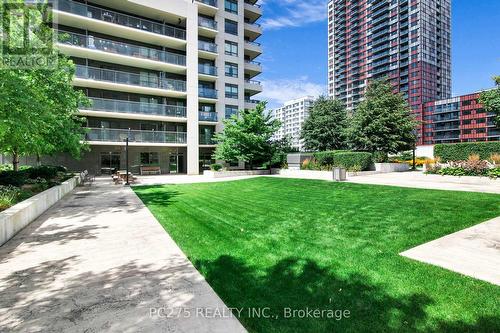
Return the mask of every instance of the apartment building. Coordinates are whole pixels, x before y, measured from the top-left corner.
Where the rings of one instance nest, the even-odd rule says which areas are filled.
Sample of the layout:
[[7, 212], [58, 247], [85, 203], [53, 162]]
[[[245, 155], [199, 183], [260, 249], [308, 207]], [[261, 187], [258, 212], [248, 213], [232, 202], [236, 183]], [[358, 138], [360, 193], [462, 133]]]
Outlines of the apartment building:
[[315, 99], [311, 96], [308, 96], [296, 99], [285, 102], [282, 107], [270, 110], [270, 113], [273, 119], [279, 120], [282, 124], [280, 128], [273, 136], [273, 140], [280, 140], [286, 137], [291, 139], [292, 146], [300, 151], [303, 151], [303, 140], [300, 139], [302, 125], [309, 115], [309, 111]]
[[[451, 0], [331, 0], [328, 4], [328, 88], [330, 97], [334, 97], [344, 102], [348, 109], [354, 109], [362, 99], [369, 80], [385, 77], [389, 78], [396, 92], [402, 93], [408, 101], [418, 120], [422, 120], [423, 104], [436, 100], [451, 98]], [[419, 143], [423, 143], [423, 137], [421, 132]]]
[[222, 129], [222, 120], [242, 109], [255, 107], [256, 103], [252, 96], [262, 91], [262, 86], [254, 79], [263, 69], [256, 59], [263, 51], [257, 40], [262, 33], [262, 28], [257, 22], [263, 13], [257, 0], [175, 0], [161, 1], [139, 0], [59, 0], [55, 13], [57, 18], [60, 50], [72, 58], [76, 66], [75, 88], [83, 91], [93, 101], [91, 106], [81, 108], [80, 112], [87, 118], [89, 152], [78, 162], [66, 157], [65, 164], [74, 169], [85, 168], [99, 174], [126, 167], [125, 140], [129, 139], [129, 162], [132, 172], [138, 173], [147, 167], [159, 168], [162, 173], [180, 173], [197, 174], [211, 163], [214, 147], [213, 134]]
[[447, 99], [425, 103], [423, 107], [423, 121], [421, 130], [423, 134], [423, 143], [427, 145], [429, 144], [450, 143], [485, 141], [500, 141], [500, 128], [496, 127], [494, 121], [494, 114], [488, 113], [484, 110], [483, 105], [479, 103], [480, 92], [469, 94]]

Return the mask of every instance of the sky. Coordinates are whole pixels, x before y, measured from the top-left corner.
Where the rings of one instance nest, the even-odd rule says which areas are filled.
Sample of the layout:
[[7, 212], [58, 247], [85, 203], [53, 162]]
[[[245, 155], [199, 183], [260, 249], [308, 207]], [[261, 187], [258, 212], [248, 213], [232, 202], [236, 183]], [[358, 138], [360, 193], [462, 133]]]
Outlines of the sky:
[[[262, 43], [264, 53], [257, 60], [263, 63], [263, 73], [255, 79], [262, 81], [264, 92], [254, 97], [268, 101], [268, 107], [273, 108], [288, 100], [308, 95], [318, 96], [326, 93], [327, 77], [327, 0], [261, 0], [264, 16], [259, 20], [265, 31], [258, 41]], [[452, 92], [454, 96], [492, 87], [494, 82], [490, 79], [494, 75], [500, 75], [500, 0], [452, 0]]]

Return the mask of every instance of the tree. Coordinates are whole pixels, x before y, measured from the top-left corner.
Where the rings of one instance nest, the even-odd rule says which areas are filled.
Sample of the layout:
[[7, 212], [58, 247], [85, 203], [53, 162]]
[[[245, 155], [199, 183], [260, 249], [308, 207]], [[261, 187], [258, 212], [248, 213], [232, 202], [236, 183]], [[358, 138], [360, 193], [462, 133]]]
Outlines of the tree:
[[269, 114], [265, 114], [266, 102], [261, 102], [252, 110], [239, 111], [239, 115], [233, 115], [231, 118], [224, 120], [224, 128], [222, 132], [215, 134], [214, 139], [218, 144], [213, 157], [218, 160], [229, 161], [243, 161], [248, 163], [251, 169], [257, 163], [270, 162], [273, 152], [271, 137], [276, 130], [281, 126], [279, 120], [273, 120]]
[[[52, 50], [46, 56], [55, 56], [58, 60], [54, 67], [34, 67], [28, 68], [6, 67], [1, 62], [0, 67], [0, 153], [12, 155], [14, 170], [18, 170], [20, 156], [32, 155], [37, 156], [54, 154], [60, 152], [69, 152], [75, 157], [79, 157], [81, 152], [86, 146], [81, 142], [85, 132], [83, 125], [84, 118], [77, 116], [79, 105], [89, 104], [89, 100], [81, 92], [74, 89], [72, 84], [75, 68], [72, 62], [56, 50]], [[27, 48], [25, 54], [32, 55], [38, 52]], [[42, 23], [39, 29], [51, 29]], [[10, 38], [22, 38], [12, 32]], [[2, 56], [9, 56], [7, 48]]]
[[322, 151], [342, 149], [346, 147], [346, 136], [347, 114], [346, 110], [340, 101], [336, 100], [328, 99], [321, 95], [313, 104], [309, 113], [309, 117], [304, 121], [301, 132], [301, 137], [304, 141], [304, 146], [306, 150], [317, 151]]
[[358, 106], [350, 122], [349, 131], [349, 139], [351, 147], [357, 150], [370, 151], [383, 161], [386, 160], [389, 153], [396, 153], [407, 150], [412, 149], [416, 140], [416, 130], [417, 122], [412, 114], [408, 104], [401, 94], [397, 94], [393, 93], [391, 85], [386, 79], [371, 81], [365, 94], [365, 98]]
[[500, 76], [496, 76], [492, 78], [495, 82], [496, 88], [481, 93], [479, 100], [480, 103], [483, 104], [485, 111], [490, 112], [495, 114], [495, 122], [497, 127], [500, 127]]
[[299, 150], [292, 146], [292, 141], [289, 135], [285, 135], [282, 139], [278, 140], [272, 141], [271, 145], [272, 149], [272, 155], [270, 163], [270, 167], [282, 167], [283, 164], [287, 162], [287, 155], [292, 152], [296, 152]]

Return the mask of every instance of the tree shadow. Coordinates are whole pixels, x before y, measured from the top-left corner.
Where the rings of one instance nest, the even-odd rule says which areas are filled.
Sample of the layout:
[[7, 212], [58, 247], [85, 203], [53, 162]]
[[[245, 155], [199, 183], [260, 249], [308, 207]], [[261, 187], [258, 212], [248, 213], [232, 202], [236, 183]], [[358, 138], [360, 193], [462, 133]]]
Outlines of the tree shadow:
[[[392, 295], [382, 284], [372, 282], [370, 278], [361, 274], [342, 275], [311, 260], [292, 258], [283, 259], [264, 271], [260, 271], [238, 259], [230, 256], [222, 256], [214, 260], [200, 260], [195, 262], [195, 266], [203, 273], [209, 283], [230, 308], [269, 308], [274, 318], [260, 318], [244, 310], [239, 319], [250, 332], [429, 332], [492, 332], [499, 327], [499, 318], [481, 318], [474, 324], [469, 323], [441, 321], [429, 317], [425, 308], [434, 304], [433, 300], [424, 293], [414, 293], [402, 295]], [[286, 309], [302, 310], [307, 308], [323, 310], [348, 310], [350, 314], [348, 318], [338, 318], [339, 311], [332, 319], [325, 312], [318, 318], [299, 317], [300, 313], [296, 311], [296, 316], [285, 318]]]
[[169, 189], [168, 185], [159, 186], [157, 185], [145, 185], [143, 186], [135, 187], [134, 191], [146, 206], [151, 205], [159, 205], [163, 207], [166, 207], [176, 202], [176, 201], [172, 199], [180, 195], [179, 191]]

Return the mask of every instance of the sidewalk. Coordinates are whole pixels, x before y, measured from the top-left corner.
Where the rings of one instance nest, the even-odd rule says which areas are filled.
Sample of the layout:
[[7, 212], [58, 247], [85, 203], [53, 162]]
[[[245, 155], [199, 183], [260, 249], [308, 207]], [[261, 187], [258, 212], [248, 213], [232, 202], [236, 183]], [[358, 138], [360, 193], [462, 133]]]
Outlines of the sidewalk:
[[[30, 331], [93, 332], [245, 332], [244, 327], [234, 318], [207, 318], [209, 312], [195, 313], [198, 307], [229, 312], [224, 304], [130, 188], [111, 185], [108, 180], [99, 179], [92, 187], [79, 187], [0, 248], [0, 330], [24, 332]], [[161, 316], [156, 315], [159, 307]]]

